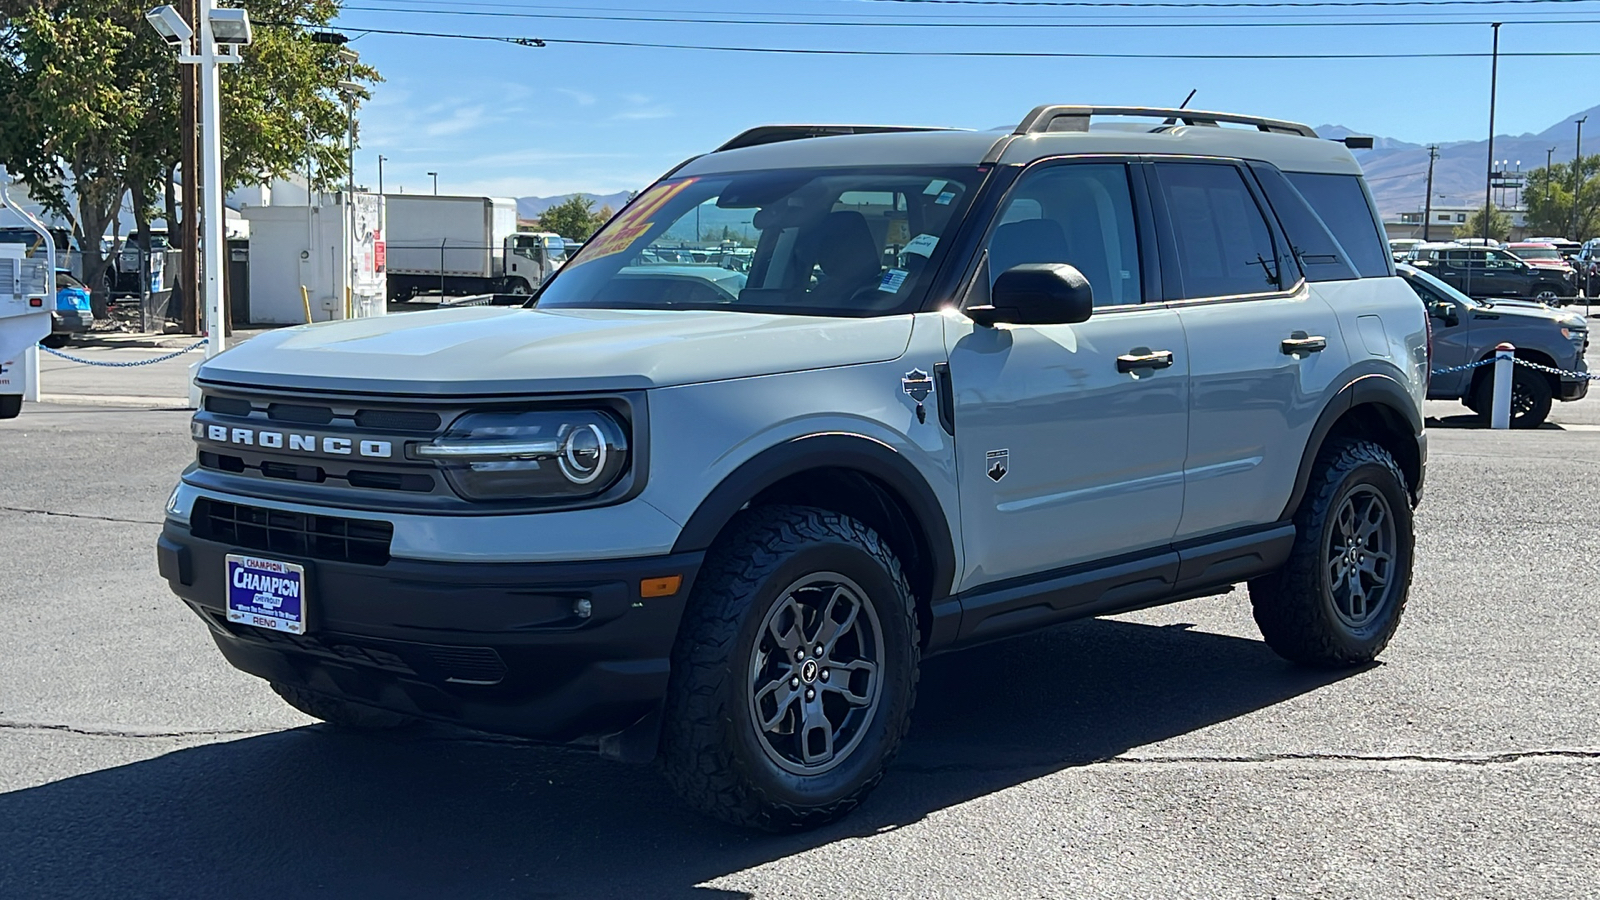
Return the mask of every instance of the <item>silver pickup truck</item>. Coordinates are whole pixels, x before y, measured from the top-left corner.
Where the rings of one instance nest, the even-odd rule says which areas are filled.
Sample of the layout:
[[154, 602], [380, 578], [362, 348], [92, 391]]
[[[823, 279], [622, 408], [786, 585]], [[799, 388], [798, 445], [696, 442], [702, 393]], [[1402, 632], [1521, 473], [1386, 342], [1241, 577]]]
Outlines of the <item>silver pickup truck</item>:
[[[1435, 373], [1491, 357], [1498, 343], [1511, 342], [1518, 358], [1575, 374], [1565, 377], [1518, 366], [1513, 375], [1512, 428], [1536, 428], [1546, 420], [1554, 400], [1575, 401], [1586, 396], [1589, 381], [1576, 375], [1587, 372], [1584, 356], [1588, 343], [1588, 326], [1582, 315], [1526, 301], [1508, 300], [1485, 301], [1472, 299], [1432, 275], [1402, 263], [1396, 271], [1415, 290], [1428, 309], [1432, 331], [1433, 363]], [[1488, 416], [1492, 399], [1492, 367], [1487, 367], [1433, 375], [1429, 384], [1427, 399], [1458, 399], [1480, 416]]]

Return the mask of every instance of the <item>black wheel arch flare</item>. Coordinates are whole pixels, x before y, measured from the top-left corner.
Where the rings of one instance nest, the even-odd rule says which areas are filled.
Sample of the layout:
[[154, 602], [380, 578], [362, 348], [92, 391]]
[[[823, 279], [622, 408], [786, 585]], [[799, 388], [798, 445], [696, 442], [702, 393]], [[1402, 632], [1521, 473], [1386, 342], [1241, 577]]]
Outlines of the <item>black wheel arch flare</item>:
[[865, 436], [838, 432], [813, 434], [794, 438], [765, 449], [739, 466], [705, 497], [684, 526], [671, 552], [705, 551], [737, 513], [761, 493], [787, 479], [810, 471], [841, 470], [867, 476], [889, 491], [904, 510], [909, 526], [917, 531], [932, 569], [927, 600], [931, 603], [949, 597], [955, 576], [955, 550], [945, 511], [926, 479], [908, 459], [885, 443]]
[[1302, 457], [1291, 496], [1281, 516], [1286, 521], [1293, 517], [1306, 493], [1317, 457], [1335, 428], [1347, 428], [1354, 421], [1350, 416], [1368, 408], [1383, 430], [1383, 434], [1363, 434], [1390, 449], [1405, 476], [1414, 501], [1420, 496], [1425, 461], [1419, 439], [1423, 433], [1424, 425], [1421, 413], [1405, 387], [1390, 374], [1369, 372], [1354, 379], [1341, 388], [1325, 406], [1313, 428]]

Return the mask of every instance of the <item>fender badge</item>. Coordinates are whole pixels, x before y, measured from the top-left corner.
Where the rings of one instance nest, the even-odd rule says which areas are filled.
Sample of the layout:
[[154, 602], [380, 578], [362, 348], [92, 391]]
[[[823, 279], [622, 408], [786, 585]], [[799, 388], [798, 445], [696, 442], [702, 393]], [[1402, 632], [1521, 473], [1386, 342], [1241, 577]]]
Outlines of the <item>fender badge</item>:
[[995, 482], [1001, 481], [1009, 470], [1009, 449], [987, 451], [985, 462], [988, 477]]
[[904, 375], [902, 379], [902, 386], [903, 392], [912, 398], [916, 404], [916, 412], [919, 423], [926, 423], [926, 411], [923, 402], [933, 393], [933, 381], [927, 373], [919, 369], [914, 369]]

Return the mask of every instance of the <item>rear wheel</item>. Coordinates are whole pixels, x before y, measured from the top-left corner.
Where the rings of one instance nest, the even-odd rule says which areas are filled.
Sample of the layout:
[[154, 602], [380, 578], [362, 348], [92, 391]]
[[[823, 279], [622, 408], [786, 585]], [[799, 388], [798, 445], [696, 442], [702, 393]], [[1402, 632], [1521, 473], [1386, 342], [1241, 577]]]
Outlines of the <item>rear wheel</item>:
[[1368, 663], [1384, 649], [1400, 622], [1411, 579], [1413, 538], [1411, 507], [1403, 476], [1390, 454], [1378, 444], [1363, 440], [1342, 440], [1322, 450], [1305, 499], [1295, 517], [1297, 537], [1289, 558], [1280, 571], [1248, 583], [1254, 616], [1267, 643], [1278, 654], [1294, 662], [1323, 666], [1348, 666]]
[[734, 824], [777, 831], [813, 827], [831, 821], [856, 807], [881, 778], [908, 727], [919, 663], [914, 601], [898, 560], [874, 531], [848, 516], [809, 507], [764, 507], [743, 513], [711, 550], [697, 582], [674, 652], [661, 755], [662, 771], [678, 793], [695, 809]]
[[286, 703], [305, 714], [340, 729], [354, 731], [377, 731], [397, 729], [417, 724], [420, 720], [401, 714], [364, 706], [282, 683], [273, 682], [269, 685]]
[[0, 395], [0, 419], [8, 419], [17, 417], [20, 413], [22, 405], [22, 395], [17, 395], [7, 394], [5, 395]]
[[[1541, 373], [1518, 367], [1513, 370], [1511, 406], [1511, 428], [1528, 429], [1537, 428], [1545, 422], [1552, 408], [1553, 396], [1549, 381]], [[1492, 418], [1494, 383], [1492, 373], [1481, 378], [1474, 391], [1474, 409], [1484, 420]]]
[[1558, 305], [1561, 303], [1561, 296], [1557, 288], [1551, 285], [1542, 284], [1536, 286], [1533, 291], [1533, 298], [1545, 304]]

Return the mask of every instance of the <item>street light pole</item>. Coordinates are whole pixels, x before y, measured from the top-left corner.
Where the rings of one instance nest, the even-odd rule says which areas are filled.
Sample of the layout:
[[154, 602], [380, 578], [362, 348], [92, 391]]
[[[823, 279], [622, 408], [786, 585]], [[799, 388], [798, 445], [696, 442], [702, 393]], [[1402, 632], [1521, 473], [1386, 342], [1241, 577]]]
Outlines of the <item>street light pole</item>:
[[1576, 229], [1576, 218], [1578, 203], [1578, 193], [1581, 188], [1581, 139], [1583, 126], [1587, 119], [1586, 115], [1574, 122], [1577, 126], [1575, 157], [1573, 169], [1573, 195], [1567, 232], [1570, 239]]
[[199, 19], [201, 101], [203, 222], [205, 232], [203, 238], [204, 295], [206, 304], [207, 359], [225, 350], [225, 315], [222, 276], [224, 261], [225, 231], [223, 195], [219, 68], [211, 14], [216, 8], [215, 0], [200, 0]]
[[386, 157], [381, 154], [377, 157], [378, 175], [378, 193], [380, 196], [384, 194], [383, 179], [383, 167]]
[[433, 195], [437, 196], [438, 192], [438, 172], [427, 172], [426, 174], [432, 177], [433, 181]]

